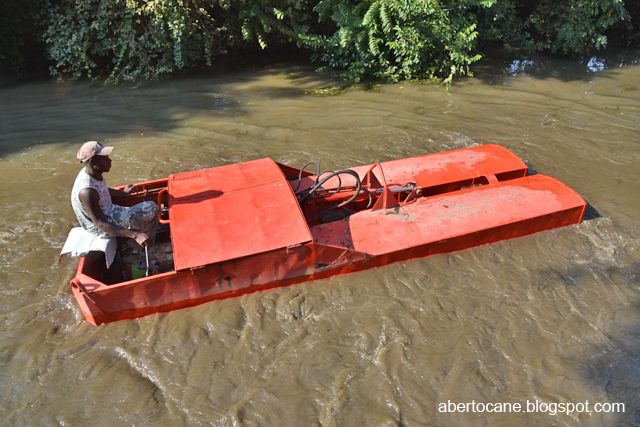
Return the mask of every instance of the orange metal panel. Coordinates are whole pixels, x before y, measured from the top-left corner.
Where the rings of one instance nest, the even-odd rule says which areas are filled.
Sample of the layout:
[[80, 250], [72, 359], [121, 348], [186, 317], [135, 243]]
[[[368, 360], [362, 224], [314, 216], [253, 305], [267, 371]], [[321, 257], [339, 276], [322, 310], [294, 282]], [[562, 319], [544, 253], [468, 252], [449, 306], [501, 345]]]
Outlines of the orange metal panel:
[[253, 254], [305, 243], [311, 240], [310, 232], [295, 196], [278, 165], [271, 158], [173, 175], [169, 178], [168, 190], [169, 196], [169, 215], [176, 270], [195, 268]]
[[[363, 181], [367, 179], [368, 172], [372, 173], [376, 182], [383, 182], [382, 173], [390, 187], [401, 186], [410, 182], [416, 182], [423, 190], [425, 195], [433, 195], [455, 190], [474, 184], [474, 179], [489, 176], [494, 176], [501, 180], [525, 177], [528, 166], [513, 153], [505, 148], [494, 144], [489, 144], [440, 153], [435, 153], [409, 158], [390, 161], [380, 163], [381, 168], [370, 165], [349, 168], [357, 173]], [[351, 176], [343, 176], [339, 178], [332, 178], [325, 183], [324, 188], [338, 187], [340, 181], [344, 185], [354, 185], [355, 181]], [[315, 181], [315, 177], [304, 177], [300, 185], [300, 191], [311, 187]], [[298, 184], [298, 180], [291, 182], [295, 188]]]
[[367, 211], [354, 214], [344, 221], [315, 226], [311, 229], [315, 243], [345, 247], [349, 245], [351, 250], [375, 256], [398, 252], [411, 248], [460, 236], [466, 236], [466, 248], [486, 243], [482, 241], [476, 242], [474, 237], [476, 233], [527, 220], [532, 220], [525, 226], [521, 226], [518, 235], [527, 235], [550, 227], [547, 215], [559, 213], [567, 216], [567, 211], [575, 211], [570, 217], [570, 223], [579, 222], [586, 204], [572, 189], [552, 178], [540, 174], [526, 177], [417, 200], [397, 208], [380, 211]]

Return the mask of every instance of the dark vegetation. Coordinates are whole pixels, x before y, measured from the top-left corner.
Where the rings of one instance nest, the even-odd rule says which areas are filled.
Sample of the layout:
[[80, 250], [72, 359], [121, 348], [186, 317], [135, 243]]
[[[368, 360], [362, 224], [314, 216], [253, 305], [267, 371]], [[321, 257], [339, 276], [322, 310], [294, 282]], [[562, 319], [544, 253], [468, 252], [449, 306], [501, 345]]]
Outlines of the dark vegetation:
[[85, 77], [112, 82], [153, 78], [186, 69], [211, 65], [225, 55], [288, 47], [308, 54], [325, 69], [335, 70], [353, 82], [371, 78], [385, 81], [438, 78], [448, 82], [457, 75], [469, 74], [471, 65], [498, 46], [509, 51], [525, 52], [542, 51], [561, 56], [579, 56], [612, 44], [635, 48], [640, 45], [640, 2], [635, 0], [295, 0], [23, 0], [0, 2], [0, 74], [8, 76], [49, 70], [51, 74], [74, 79]]

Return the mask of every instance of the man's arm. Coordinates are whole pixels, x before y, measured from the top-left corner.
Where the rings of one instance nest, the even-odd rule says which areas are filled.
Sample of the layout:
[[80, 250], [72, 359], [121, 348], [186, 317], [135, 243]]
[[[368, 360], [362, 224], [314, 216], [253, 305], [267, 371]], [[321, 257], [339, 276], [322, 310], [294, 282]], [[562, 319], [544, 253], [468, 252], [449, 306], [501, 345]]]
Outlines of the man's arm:
[[152, 240], [147, 234], [124, 228], [108, 221], [99, 204], [100, 197], [98, 191], [92, 188], [85, 188], [79, 192], [79, 198], [93, 222], [100, 230], [109, 234], [121, 237], [125, 237], [133, 239], [142, 246], [147, 246], [152, 244]]

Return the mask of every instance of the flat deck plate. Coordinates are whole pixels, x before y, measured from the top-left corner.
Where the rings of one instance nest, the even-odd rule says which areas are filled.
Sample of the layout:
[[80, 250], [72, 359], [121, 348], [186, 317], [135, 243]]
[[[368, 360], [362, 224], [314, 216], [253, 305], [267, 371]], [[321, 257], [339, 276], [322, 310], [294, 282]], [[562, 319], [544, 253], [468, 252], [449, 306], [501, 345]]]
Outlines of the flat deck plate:
[[[552, 178], [542, 175], [535, 175], [460, 191], [443, 195], [418, 199], [415, 203], [408, 204], [396, 209], [360, 212], [351, 216], [349, 220], [316, 226], [311, 229], [316, 242], [334, 246], [344, 246], [347, 242], [352, 250], [373, 255], [393, 254], [410, 248], [465, 236], [466, 248], [478, 246], [477, 233], [489, 230], [497, 230], [510, 224], [519, 224], [517, 233], [497, 240], [528, 235], [538, 231], [559, 227], [566, 222], [578, 223], [586, 206], [584, 200], [566, 185]], [[549, 216], [556, 216], [552, 222]]]
[[309, 242], [312, 237], [299, 205], [291, 188], [277, 164], [272, 159], [261, 159], [242, 163], [171, 175], [168, 183], [169, 213], [175, 268], [179, 270], [194, 268]]
[[[381, 164], [387, 184], [391, 186], [402, 186], [410, 182], [414, 182], [424, 189], [445, 185], [465, 180], [471, 180], [478, 177], [490, 175], [500, 176], [509, 175], [508, 179], [525, 176], [528, 168], [526, 164], [513, 153], [505, 148], [494, 144], [478, 146], [402, 159], [383, 162]], [[355, 185], [355, 181], [350, 175], [343, 175], [325, 181], [324, 188], [335, 188], [341, 184], [346, 186]], [[365, 178], [366, 172], [370, 170], [373, 165], [348, 168], [358, 174], [361, 179]], [[306, 189], [315, 184], [315, 176], [302, 178], [301, 189]], [[374, 167], [371, 173], [382, 183], [382, 175], [379, 167]]]

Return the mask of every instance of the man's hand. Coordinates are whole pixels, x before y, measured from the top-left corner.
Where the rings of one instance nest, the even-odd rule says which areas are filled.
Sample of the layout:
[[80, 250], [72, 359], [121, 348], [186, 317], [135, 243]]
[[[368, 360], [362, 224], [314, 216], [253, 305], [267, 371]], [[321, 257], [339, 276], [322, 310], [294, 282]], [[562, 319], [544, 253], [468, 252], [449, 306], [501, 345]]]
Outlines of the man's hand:
[[122, 190], [117, 190], [113, 188], [109, 188], [109, 193], [112, 198], [116, 197], [120, 197], [128, 195], [131, 193], [140, 190], [135, 185], [131, 184], [129, 184]]
[[135, 240], [140, 246], [145, 247], [150, 245], [154, 242], [152, 240], [147, 234], [143, 233], [137, 232], [135, 238]]
[[135, 185], [132, 184], [129, 184], [123, 189], [124, 193], [129, 194], [134, 191], [138, 189], [137, 188]]

